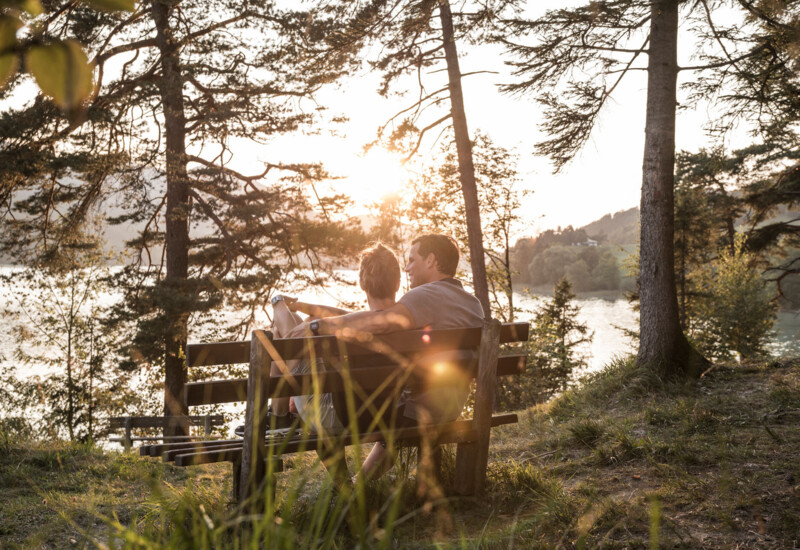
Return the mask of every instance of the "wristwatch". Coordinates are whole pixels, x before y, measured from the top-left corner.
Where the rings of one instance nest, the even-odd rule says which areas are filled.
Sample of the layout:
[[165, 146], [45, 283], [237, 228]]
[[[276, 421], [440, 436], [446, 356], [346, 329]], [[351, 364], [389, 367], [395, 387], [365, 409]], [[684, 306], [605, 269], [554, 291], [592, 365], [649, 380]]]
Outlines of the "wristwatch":
[[280, 294], [278, 294], [271, 298], [270, 302], [273, 306], [278, 302], [280, 301], [284, 301], [285, 297]]
[[320, 325], [318, 320], [313, 320], [315, 321], [310, 322], [309, 327], [311, 331], [314, 336], [319, 336], [319, 331]]

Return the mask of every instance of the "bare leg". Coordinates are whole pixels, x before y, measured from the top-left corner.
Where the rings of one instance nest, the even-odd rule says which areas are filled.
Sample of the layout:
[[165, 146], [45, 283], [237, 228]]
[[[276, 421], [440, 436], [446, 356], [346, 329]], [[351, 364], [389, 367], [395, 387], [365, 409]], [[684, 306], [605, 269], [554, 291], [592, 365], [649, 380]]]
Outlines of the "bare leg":
[[394, 458], [381, 443], [376, 443], [365, 460], [362, 466], [361, 471], [365, 479], [369, 480], [378, 479], [385, 473], [391, 469], [394, 464]]
[[[293, 328], [302, 322], [301, 318], [289, 309], [285, 302], [280, 301], [273, 304], [273, 334], [275, 338], [281, 338]], [[289, 412], [289, 398], [274, 398], [271, 402], [273, 413], [277, 415], [282, 416]], [[276, 376], [283, 374], [289, 374], [296, 365], [298, 361], [294, 360], [285, 362], [286, 370], [282, 369], [280, 364], [276, 362], [272, 362], [270, 371], [271, 375]]]

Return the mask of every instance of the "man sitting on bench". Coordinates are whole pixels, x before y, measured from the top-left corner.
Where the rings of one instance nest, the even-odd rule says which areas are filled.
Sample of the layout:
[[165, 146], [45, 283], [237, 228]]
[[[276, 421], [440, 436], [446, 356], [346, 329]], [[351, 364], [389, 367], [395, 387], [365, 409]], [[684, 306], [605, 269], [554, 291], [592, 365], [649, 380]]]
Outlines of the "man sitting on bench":
[[[379, 311], [369, 311], [322, 318], [300, 323], [284, 336], [290, 338], [324, 334], [343, 336], [345, 331], [351, 334], [356, 333], [382, 334], [397, 331], [428, 328], [432, 330], [475, 327], [482, 325], [484, 313], [477, 298], [465, 291], [460, 281], [454, 278], [460, 257], [457, 245], [451, 237], [439, 234], [425, 234], [413, 240], [405, 270], [409, 276], [411, 289], [397, 303]], [[449, 422], [457, 419], [466, 401], [470, 389], [466, 376], [462, 385], [403, 392], [397, 412], [399, 427], [411, 425]], [[379, 442], [373, 448], [362, 467], [362, 474], [368, 478], [377, 478], [392, 466], [393, 460], [389, 461], [385, 446]]]

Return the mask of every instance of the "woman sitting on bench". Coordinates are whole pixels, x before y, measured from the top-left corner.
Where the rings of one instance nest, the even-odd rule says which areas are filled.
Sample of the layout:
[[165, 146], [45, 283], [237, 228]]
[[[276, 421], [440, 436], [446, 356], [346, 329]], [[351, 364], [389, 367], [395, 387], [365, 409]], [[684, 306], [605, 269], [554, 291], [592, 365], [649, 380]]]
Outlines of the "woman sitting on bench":
[[[350, 424], [344, 395], [320, 394], [273, 399], [271, 405], [269, 424], [279, 428], [288, 427], [295, 423], [294, 410], [313, 431], [329, 434], [339, 434]], [[365, 291], [370, 311], [380, 311], [390, 307], [396, 303], [396, 294], [399, 289], [401, 274], [398, 259], [392, 250], [379, 243], [361, 252], [359, 275], [360, 288]], [[375, 430], [377, 426], [388, 426], [392, 428], [406, 427], [414, 424], [413, 420], [404, 416], [398, 406], [399, 397], [394, 390], [388, 390], [373, 400], [370, 406], [365, 406], [359, 395], [353, 395], [356, 409], [359, 413], [355, 423], [360, 431]], [[301, 302], [294, 298], [279, 295], [273, 298], [273, 333], [276, 338], [281, 338], [303, 321], [295, 312], [306, 313], [310, 319], [343, 315], [350, 312], [339, 308]], [[377, 443], [362, 467], [362, 473], [367, 476], [378, 477], [388, 468], [379, 466], [386, 463], [386, 452], [383, 443]], [[286, 368], [293, 374], [307, 374], [311, 372], [311, 364], [309, 360], [286, 361]], [[273, 362], [271, 369], [271, 375], [282, 375], [281, 367]], [[317, 368], [322, 371], [329, 368], [322, 359], [317, 358]]]

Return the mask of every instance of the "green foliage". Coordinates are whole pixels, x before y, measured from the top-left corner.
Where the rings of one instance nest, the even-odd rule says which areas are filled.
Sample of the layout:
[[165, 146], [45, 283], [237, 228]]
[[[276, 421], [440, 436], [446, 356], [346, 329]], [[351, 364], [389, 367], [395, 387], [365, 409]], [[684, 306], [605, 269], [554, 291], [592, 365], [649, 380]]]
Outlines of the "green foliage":
[[740, 236], [735, 241], [733, 251], [722, 249], [716, 261], [704, 267], [699, 275], [699, 283], [704, 296], [695, 303], [696, 318], [691, 333], [701, 350], [710, 357], [720, 360], [728, 360], [737, 356], [743, 360], [764, 355], [775, 319], [775, 304], [771, 302], [769, 293], [764, 281], [754, 264], [754, 255], [744, 250], [744, 238]]
[[[105, 258], [90, 248], [74, 250], [68, 255], [69, 263], [14, 270], [0, 279], [1, 290], [9, 299], [1, 313], [8, 324], [16, 345], [14, 357], [17, 369], [11, 368], [2, 374], [6, 397], [0, 407], [3, 416], [10, 418], [27, 418], [35, 432], [53, 438], [66, 437], [71, 440], [93, 440], [106, 432], [106, 418], [137, 404], [148, 392], [135, 393], [132, 379], [135, 374], [120, 369], [113, 348], [115, 334], [108, 331], [103, 321], [109, 306], [108, 281], [111, 272], [104, 262]], [[21, 367], [27, 374], [19, 375], [16, 371]]]
[[85, 53], [77, 42], [72, 40], [62, 42], [31, 47], [27, 55], [27, 68], [34, 76], [40, 88], [46, 95], [50, 96], [57, 105], [63, 109], [79, 105], [87, 99], [93, 91], [92, 70]]
[[570, 282], [563, 278], [554, 288], [553, 298], [545, 302], [539, 309], [534, 320], [530, 338], [525, 347], [528, 354], [528, 363], [525, 373], [513, 382], [502, 384], [498, 397], [498, 406], [506, 411], [529, 406], [546, 400], [555, 394], [566, 389], [569, 385], [575, 372], [587, 367], [586, 359], [578, 348], [592, 341], [593, 334], [589, 332], [588, 327], [578, 321], [579, 307], [573, 303], [575, 296], [572, 292]]
[[618, 290], [620, 283], [620, 269], [616, 258], [610, 247], [557, 246], [551, 246], [533, 258], [528, 268], [529, 282], [534, 285], [554, 284], [564, 278], [568, 279], [575, 289], [580, 292], [596, 290]]
[[[81, 44], [77, 41], [65, 38], [45, 18], [52, 14], [44, 13], [39, 0], [1, 0], [0, 6], [0, 90], [11, 80], [20, 65], [19, 60], [24, 58], [26, 68], [34, 77], [42, 92], [51, 98], [61, 108], [74, 114], [81, 111], [83, 104], [93, 92], [93, 64], [89, 62]], [[92, 8], [105, 11], [134, 11], [134, 0], [84, 0]]]

